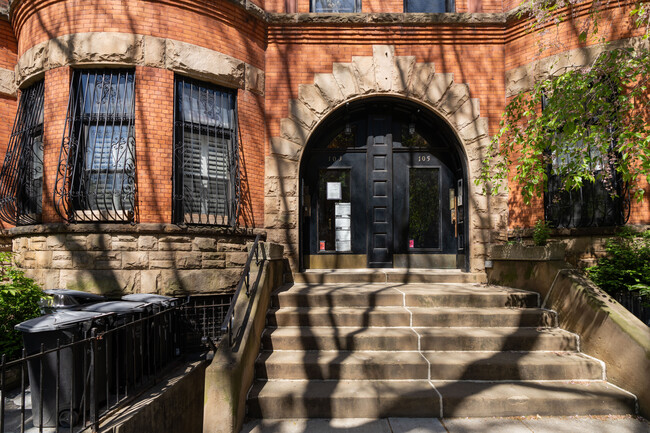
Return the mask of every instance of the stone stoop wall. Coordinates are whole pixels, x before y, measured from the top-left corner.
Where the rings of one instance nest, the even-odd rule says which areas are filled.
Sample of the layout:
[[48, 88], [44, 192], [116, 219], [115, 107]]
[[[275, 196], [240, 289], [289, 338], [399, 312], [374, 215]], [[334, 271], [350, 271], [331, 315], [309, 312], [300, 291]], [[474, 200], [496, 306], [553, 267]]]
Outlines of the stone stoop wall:
[[[618, 227], [594, 227], [590, 228], [564, 229], [554, 229], [548, 243], [555, 243], [564, 245], [565, 249], [564, 255], [562, 259], [576, 268], [583, 269], [597, 264], [598, 259], [605, 257], [607, 255], [605, 247], [607, 241], [616, 237]], [[533, 229], [516, 229], [508, 231], [508, 239], [518, 244], [529, 246], [533, 245], [532, 233]], [[627, 225], [638, 232], [650, 229], [650, 225]]]
[[246, 246], [254, 240], [255, 232], [241, 230], [235, 231], [222, 228], [183, 228], [173, 225], [158, 224], [120, 225], [97, 224], [93, 225], [52, 225], [23, 227], [12, 229], [14, 258], [16, 264], [45, 289], [62, 288], [86, 291], [114, 296], [132, 293], [154, 293], [173, 296], [228, 293], [233, 291], [239, 280], [248, 255]]

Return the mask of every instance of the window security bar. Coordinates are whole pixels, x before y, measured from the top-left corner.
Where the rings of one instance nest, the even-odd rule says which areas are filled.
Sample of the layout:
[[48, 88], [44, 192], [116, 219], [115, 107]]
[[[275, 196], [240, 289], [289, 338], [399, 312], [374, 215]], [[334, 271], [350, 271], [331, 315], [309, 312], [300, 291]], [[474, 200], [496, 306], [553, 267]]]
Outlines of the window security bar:
[[43, 124], [44, 102], [44, 84], [42, 80], [21, 92], [20, 100], [8, 148], [0, 174], [0, 219], [13, 225], [26, 225], [40, 222], [42, 209], [43, 167]]
[[54, 195], [55, 206], [60, 216], [68, 222], [101, 221], [132, 222], [135, 217], [135, 174], [134, 89], [135, 79], [133, 70], [74, 70], [72, 77], [64, 137], [62, 141]]
[[175, 90], [174, 167], [173, 180], [173, 218], [176, 223], [185, 224], [235, 226], [237, 221], [240, 195], [239, 183], [237, 113], [235, 93], [209, 84], [177, 76]]

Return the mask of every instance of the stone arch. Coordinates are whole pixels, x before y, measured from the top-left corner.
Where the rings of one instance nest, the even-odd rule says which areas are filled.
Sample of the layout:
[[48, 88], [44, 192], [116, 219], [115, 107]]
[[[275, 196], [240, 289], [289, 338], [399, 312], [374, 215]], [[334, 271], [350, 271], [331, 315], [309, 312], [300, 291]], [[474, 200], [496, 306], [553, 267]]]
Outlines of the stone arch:
[[505, 232], [507, 225], [507, 200], [505, 195], [487, 196], [472, 182], [479, 174], [486, 147], [490, 140], [487, 119], [480, 116], [479, 99], [471, 98], [468, 84], [454, 82], [453, 74], [436, 71], [434, 63], [417, 63], [414, 56], [395, 56], [395, 46], [374, 45], [372, 56], [354, 56], [351, 63], [334, 63], [332, 73], [316, 73], [313, 84], [299, 85], [298, 98], [289, 101], [289, 117], [280, 120], [280, 137], [271, 137], [271, 149], [265, 165], [265, 225], [269, 239], [284, 244], [293, 269], [298, 269], [299, 219], [299, 168], [304, 149], [319, 124], [331, 113], [346, 103], [358, 99], [381, 95], [408, 99], [421, 105], [435, 113], [448, 124], [456, 136], [466, 159], [469, 199], [469, 216], [470, 270], [483, 270], [488, 246], [496, 232]]

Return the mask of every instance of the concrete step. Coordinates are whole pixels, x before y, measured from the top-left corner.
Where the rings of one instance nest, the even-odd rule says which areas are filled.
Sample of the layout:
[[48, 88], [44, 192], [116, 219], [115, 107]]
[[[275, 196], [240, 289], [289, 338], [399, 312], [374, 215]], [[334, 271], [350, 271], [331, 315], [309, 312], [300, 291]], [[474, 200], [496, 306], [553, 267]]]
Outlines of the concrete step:
[[612, 415], [635, 414], [635, 400], [634, 396], [607, 382], [601, 381], [591, 381], [581, 382], [575, 381], [523, 382], [501, 383], [459, 381], [449, 382], [434, 382], [436, 389], [443, 397], [443, 417], [483, 417], [506, 416], [527, 416], [531, 415], [550, 416], [601, 415]]
[[490, 286], [478, 284], [411, 284], [407, 285], [391, 284], [365, 284], [361, 285], [341, 284], [315, 284], [311, 285], [295, 284], [285, 286], [273, 295], [272, 301], [274, 308], [297, 307], [363, 307], [368, 308], [382, 306], [435, 307], [490, 308], [508, 307], [513, 308], [538, 307], [540, 296], [536, 293], [497, 286]]
[[282, 327], [266, 329], [262, 338], [263, 350], [331, 350], [348, 351], [357, 350], [394, 351], [399, 350], [412, 351], [420, 349], [427, 350], [460, 351], [493, 351], [508, 350], [529, 351], [533, 350], [554, 351], [577, 351], [577, 335], [555, 328], [408, 328], [318, 327]]
[[397, 268], [391, 269], [367, 269], [321, 269], [307, 270], [293, 275], [295, 283], [323, 284], [334, 283], [352, 283], [356, 284], [369, 283], [396, 283], [400, 284], [421, 283], [483, 283], [487, 281], [486, 273], [473, 273], [463, 272], [457, 269], [401, 269]]
[[523, 328], [414, 328], [420, 337], [420, 346], [422, 351], [576, 351], [578, 347], [578, 339], [576, 335], [557, 328]]
[[575, 352], [426, 352], [422, 354], [413, 352], [359, 351], [353, 352], [325, 351], [282, 351], [278, 352], [262, 352], [256, 363], [256, 378], [270, 379], [351, 380], [413, 380], [418, 379], [449, 380], [484, 380], [497, 381], [522, 380], [603, 380], [603, 370], [600, 362]]
[[412, 325], [418, 327], [515, 327], [519, 326], [530, 327], [551, 327], [557, 325], [556, 314], [549, 310], [534, 308], [520, 309], [498, 308], [458, 308], [442, 307], [434, 308], [412, 307], [290, 307], [271, 310], [267, 317], [267, 324], [272, 327], [283, 326], [346, 326], [367, 327], [410, 326], [412, 316]]
[[428, 381], [256, 381], [253, 386], [249, 394], [249, 417], [257, 418], [382, 418], [390, 416], [403, 417], [419, 417], [440, 416], [440, 398]]
[[431, 382], [426, 380], [404, 381], [275, 381], [255, 381], [249, 396], [249, 416], [255, 418], [275, 419], [290, 418], [363, 418], [402, 417], [475, 417], [547, 415], [561, 416], [582, 415], [609, 415], [632, 414], [635, 410], [635, 397], [604, 381], [573, 382], [563, 381], [537, 382], [473, 382], [469, 381]]

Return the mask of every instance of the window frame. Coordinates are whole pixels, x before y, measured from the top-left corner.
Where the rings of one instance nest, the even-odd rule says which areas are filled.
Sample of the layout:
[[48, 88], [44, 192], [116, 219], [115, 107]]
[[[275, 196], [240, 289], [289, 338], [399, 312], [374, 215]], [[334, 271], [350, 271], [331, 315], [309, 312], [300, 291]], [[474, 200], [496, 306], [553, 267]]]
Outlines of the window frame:
[[444, 1], [445, 10], [440, 12], [434, 12], [409, 10], [409, 0], [404, 0], [403, 3], [403, 9], [404, 13], [455, 13], [455, 0], [441, 0]]
[[42, 208], [43, 182], [43, 144], [44, 122], [44, 80], [40, 80], [21, 91], [16, 114], [8, 147], [0, 174], [0, 219], [16, 226], [33, 224], [41, 222]]
[[[561, 165], [561, 158], [547, 151], [548, 162], [546, 166], [546, 187], [544, 193], [544, 220], [557, 228], [573, 228], [619, 226], [624, 225], [629, 217], [629, 201], [627, 185], [623, 182], [612, 164], [603, 163], [602, 167], [594, 167], [595, 182], [585, 182], [580, 188], [573, 190], [561, 190], [562, 179], [560, 174], [554, 174], [554, 165]], [[603, 175], [611, 178], [612, 186], [616, 192], [616, 197], [611, 197], [603, 180]], [[542, 110], [546, 108], [548, 101], [548, 97], [544, 95], [541, 102]], [[598, 125], [598, 119], [591, 119], [584, 126]], [[616, 137], [612, 137], [609, 148], [611, 152], [615, 147]], [[561, 139], [562, 133], [562, 127], [555, 134], [556, 139]], [[603, 171], [608, 171], [609, 173], [601, 175]]]
[[[65, 131], [62, 143], [54, 195], [57, 213], [68, 222], [135, 222], [136, 169], [135, 106], [136, 78], [134, 69], [112, 68], [97, 69], [72, 69]], [[100, 138], [99, 130], [103, 131]]]
[[[175, 224], [186, 225], [221, 226], [236, 227], [238, 219], [240, 190], [239, 175], [239, 143], [237, 90], [223, 87], [207, 82], [176, 74], [174, 82], [174, 111], [172, 219]], [[189, 104], [187, 111], [183, 104]]]
[[350, 11], [340, 12], [332, 10], [334, 9], [327, 10], [323, 10], [317, 11], [317, 4], [318, 0], [310, 0], [310, 12], [313, 13], [327, 14], [338, 13], [362, 13], [362, 0], [354, 0], [354, 10]]

